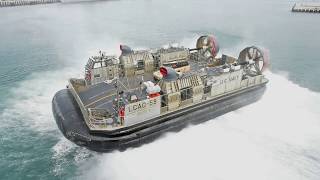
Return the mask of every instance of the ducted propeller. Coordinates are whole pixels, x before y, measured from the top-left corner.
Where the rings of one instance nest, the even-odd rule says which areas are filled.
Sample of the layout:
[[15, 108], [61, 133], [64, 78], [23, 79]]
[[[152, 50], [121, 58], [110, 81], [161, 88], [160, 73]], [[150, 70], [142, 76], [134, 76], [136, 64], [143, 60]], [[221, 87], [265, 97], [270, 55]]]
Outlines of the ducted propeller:
[[214, 57], [218, 54], [219, 50], [219, 46], [217, 41], [215, 37], [213, 36], [206, 35], [198, 38], [197, 43], [196, 45], [197, 49], [201, 49], [205, 50], [202, 52], [206, 53], [209, 52], [212, 57]]
[[241, 65], [245, 66], [245, 70], [250, 72], [251, 73], [260, 74], [268, 67], [269, 63], [269, 59], [268, 54], [266, 50], [262, 50], [257, 47], [253, 46], [249, 47], [248, 47], [242, 50], [239, 55], [238, 62]]

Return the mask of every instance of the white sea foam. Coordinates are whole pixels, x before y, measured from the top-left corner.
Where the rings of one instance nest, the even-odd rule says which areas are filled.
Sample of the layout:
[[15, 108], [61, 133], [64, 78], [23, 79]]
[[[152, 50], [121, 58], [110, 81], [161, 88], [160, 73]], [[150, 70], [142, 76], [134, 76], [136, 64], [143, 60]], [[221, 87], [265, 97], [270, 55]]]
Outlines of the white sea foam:
[[[107, 154], [98, 154], [78, 147], [62, 137], [52, 149], [54, 165], [52, 171], [59, 176], [65, 167], [74, 163], [79, 166], [77, 174], [79, 179], [187, 179], [319, 179], [320, 169], [320, 132], [320, 112], [319, 108], [320, 100], [319, 93], [312, 92], [289, 81], [282, 75], [278, 75], [268, 72], [267, 76], [270, 80], [266, 93], [260, 101], [197, 126], [191, 126], [178, 133], [167, 133], [161, 138], [149, 144], [123, 152], [115, 152]], [[51, 113], [51, 100], [54, 93], [66, 85], [67, 78], [81, 76], [79, 69], [73, 68], [55, 71], [36, 73], [18, 85], [12, 92], [12, 99], [8, 100], [7, 107], [0, 116], [3, 122], [0, 126], [13, 127], [18, 125], [33, 129], [35, 131], [42, 133], [57, 129]], [[194, 47], [196, 38], [183, 40], [181, 44], [193, 44], [189, 46]]]
[[84, 71], [83, 67], [87, 58], [90, 56], [98, 54], [98, 49], [104, 50], [108, 49], [110, 54], [119, 54], [119, 47], [114, 47], [110, 48], [109, 46], [118, 45], [118, 41], [108, 38], [104, 38], [106, 42], [110, 42], [110, 44], [103, 44], [99, 42], [90, 43], [91, 47], [79, 48], [82, 51], [67, 58], [66, 60], [69, 64], [73, 64], [73, 66], [57, 70], [44, 72], [39, 72], [33, 73], [26, 78], [26, 80], [19, 82], [16, 87], [12, 87], [10, 94], [10, 98], [5, 101], [6, 107], [0, 115], [0, 118], [3, 122], [0, 127], [25, 127], [32, 130], [45, 133], [46, 132], [57, 129], [51, 110], [51, 100], [56, 92], [66, 87], [69, 77], [78, 78], [83, 78]]
[[51, 110], [51, 101], [55, 92], [65, 87], [67, 83], [67, 79], [72, 76], [79, 76], [79, 71], [74, 69], [65, 69], [57, 71], [42, 72], [32, 74], [28, 79], [22, 82], [16, 87], [12, 89], [10, 97], [12, 97], [6, 101], [7, 107], [0, 116], [4, 123], [0, 126], [13, 127], [17, 128], [22, 127], [30, 128], [36, 131], [45, 132], [56, 129], [55, 121], [54, 121]]
[[84, 148], [79, 147], [63, 137], [61, 137], [57, 144], [52, 148], [53, 155], [52, 157], [53, 165], [54, 165], [52, 169], [51, 170], [55, 176], [61, 176], [65, 171], [65, 167], [70, 165], [73, 164], [77, 165], [81, 164], [91, 157], [94, 153]]
[[320, 111], [318, 107], [320, 103], [320, 95], [299, 86], [289, 81], [285, 77], [268, 72], [267, 76], [270, 80], [267, 91], [260, 101], [197, 126], [191, 126], [178, 133], [169, 133], [155, 142], [123, 152], [115, 152], [108, 154], [97, 155], [85, 164], [79, 167], [79, 179], [137, 179], [141, 180], [146, 179], [150, 180], [165, 179], [256, 179], [319, 179], [320, 173], [320, 135]]

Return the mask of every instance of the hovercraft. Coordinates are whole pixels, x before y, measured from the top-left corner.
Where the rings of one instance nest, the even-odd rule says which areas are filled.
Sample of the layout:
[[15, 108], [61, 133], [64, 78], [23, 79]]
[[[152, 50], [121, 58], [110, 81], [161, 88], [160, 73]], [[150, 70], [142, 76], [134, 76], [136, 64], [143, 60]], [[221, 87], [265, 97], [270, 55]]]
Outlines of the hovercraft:
[[119, 46], [122, 52], [119, 57], [107, 55], [100, 51], [98, 55], [90, 57], [85, 67], [85, 74], [83, 79], [70, 78], [67, 88], [57, 92], [52, 101], [53, 115], [60, 130], [66, 138], [78, 145], [95, 151], [104, 152], [115, 150], [124, 150], [130, 147], [136, 147], [152, 141], [164, 133], [170, 131], [178, 131], [189, 124], [197, 124], [237, 109], [256, 101], [263, 95], [268, 81], [262, 73], [268, 65], [268, 57], [264, 51], [254, 46], [248, 47], [242, 50], [237, 58], [222, 54], [221, 57], [217, 57], [220, 48], [214, 36], [201, 36], [197, 41], [196, 48], [191, 49], [183, 47], [173, 47], [136, 51], [125, 45]]

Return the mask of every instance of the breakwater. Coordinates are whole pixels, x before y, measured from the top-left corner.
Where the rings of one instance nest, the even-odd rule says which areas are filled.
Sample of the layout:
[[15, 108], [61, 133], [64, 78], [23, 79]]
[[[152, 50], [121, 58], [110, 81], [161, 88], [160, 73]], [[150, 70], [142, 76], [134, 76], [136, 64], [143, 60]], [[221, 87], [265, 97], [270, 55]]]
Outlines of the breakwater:
[[314, 13], [320, 13], [320, 3], [295, 3], [293, 7], [292, 8], [292, 12], [299, 12]]
[[59, 3], [62, 1], [60, 0], [2, 0], [2, 1], [0, 0], [0, 7], [5, 7], [18, 6], [31, 5], [44, 4]]

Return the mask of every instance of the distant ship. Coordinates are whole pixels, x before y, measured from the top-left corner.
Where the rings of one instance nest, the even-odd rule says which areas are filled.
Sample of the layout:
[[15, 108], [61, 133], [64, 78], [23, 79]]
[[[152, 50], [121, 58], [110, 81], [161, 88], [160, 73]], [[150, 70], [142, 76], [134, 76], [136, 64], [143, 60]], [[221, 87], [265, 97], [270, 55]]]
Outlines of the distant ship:
[[[219, 46], [214, 36], [202, 36], [197, 40], [196, 48], [190, 49], [183, 47], [172, 47], [156, 49], [135, 51], [125, 45], [119, 45], [122, 53], [119, 57], [106, 55], [103, 51], [96, 56], [90, 57], [85, 68], [85, 75], [83, 79], [70, 78], [67, 88], [57, 92], [52, 101], [52, 109], [57, 125], [65, 137], [76, 144], [95, 151], [104, 152], [115, 150], [124, 150], [130, 147], [135, 147], [152, 141], [165, 132], [172, 131], [178, 131], [189, 124], [198, 124], [257, 101], [264, 93], [268, 81], [262, 73], [268, 66], [268, 57], [265, 52], [255, 46], [247, 47], [241, 51], [238, 58], [231, 57], [224, 54], [220, 57], [216, 57], [219, 51]], [[204, 141], [209, 141], [210, 137], [202, 137]], [[195, 140], [190, 138], [190, 143]]]

